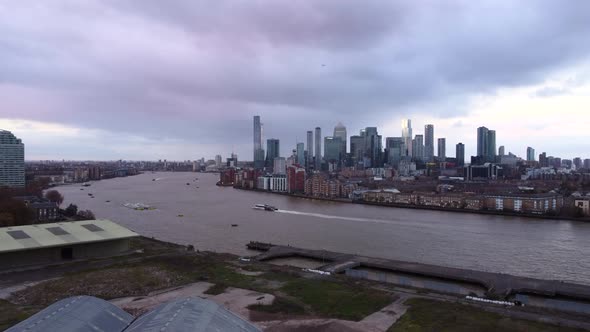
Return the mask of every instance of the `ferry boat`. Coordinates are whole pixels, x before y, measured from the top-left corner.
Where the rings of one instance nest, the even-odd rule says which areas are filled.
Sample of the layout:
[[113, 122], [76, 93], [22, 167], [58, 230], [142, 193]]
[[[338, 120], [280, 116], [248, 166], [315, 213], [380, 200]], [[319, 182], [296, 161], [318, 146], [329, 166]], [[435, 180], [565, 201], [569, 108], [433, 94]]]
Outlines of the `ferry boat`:
[[253, 209], [269, 211], [275, 211], [279, 209], [275, 207], [270, 205], [264, 204], [255, 204], [253, 207]]

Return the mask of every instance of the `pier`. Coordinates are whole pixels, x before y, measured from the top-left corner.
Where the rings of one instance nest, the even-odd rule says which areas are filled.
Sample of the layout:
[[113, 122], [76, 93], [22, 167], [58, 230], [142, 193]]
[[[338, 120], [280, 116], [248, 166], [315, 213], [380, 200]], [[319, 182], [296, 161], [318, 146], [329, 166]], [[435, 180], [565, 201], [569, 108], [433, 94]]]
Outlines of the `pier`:
[[264, 261], [280, 258], [298, 257], [311, 259], [325, 263], [319, 270], [334, 273], [342, 273], [349, 269], [363, 267], [453, 282], [471, 284], [483, 287], [489, 296], [505, 299], [518, 294], [523, 295], [531, 295], [549, 298], [556, 298], [567, 299], [585, 302], [590, 302], [590, 286], [576, 284], [554, 280], [545, 280], [515, 276], [511, 275], [447, 267], [418, 263], [393, 260], [346, 254], [323, 250], [314, 250], [264, 243], [250, 242], [247, 248], [263, 251], [253, 259]]

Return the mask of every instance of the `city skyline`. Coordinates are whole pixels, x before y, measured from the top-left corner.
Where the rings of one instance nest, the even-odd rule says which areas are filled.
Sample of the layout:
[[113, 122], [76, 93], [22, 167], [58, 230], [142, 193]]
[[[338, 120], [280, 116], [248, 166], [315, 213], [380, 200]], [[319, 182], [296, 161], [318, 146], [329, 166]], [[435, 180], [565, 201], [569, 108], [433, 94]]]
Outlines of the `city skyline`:
[[590, 44], [582, 42], [590, 32], [585, 14], [590, 10], [589, 2], [566, 7], [556, 2], [540, 2], [501, 4], [493, 2], [401, 3], [371, 2], [360, 5], [354, 2], [255, 2], [230, 6], [221, 0], [203, 10], [198, 2], [179, 1], [162, 8], [155, 3], [88, 2], [72, 4], [58, 1], [47, 4], [23, 0], [2, 13], [0, 67], [4, 74], [0, 90], [0, 126], [27, 142], [27, 160], [51, 159], [82, 160], [188, 160], [236, 152], [242, 160], [253, 159], [251, 116], [260, 114], [264, 120], [264, 138], [279, 137], [285, 147], [292, 148], [307, 130], [320, 127], [328, 134], [340, 120], [351, 134], [375, 125], [383, 137], [398, 137], [400, 120], [411, 118], [414, 133], [421, 133], [425, 124], [435, 124], [435, 137], [446, 137], [449, 155], [455, 143], [464, 142], [467, 155], [474, 155], [473, 129], [483, 126], [497, 130], [497, 146], [524, 157], [527, 146], [569, 159], [590, 150], [590, 115]]

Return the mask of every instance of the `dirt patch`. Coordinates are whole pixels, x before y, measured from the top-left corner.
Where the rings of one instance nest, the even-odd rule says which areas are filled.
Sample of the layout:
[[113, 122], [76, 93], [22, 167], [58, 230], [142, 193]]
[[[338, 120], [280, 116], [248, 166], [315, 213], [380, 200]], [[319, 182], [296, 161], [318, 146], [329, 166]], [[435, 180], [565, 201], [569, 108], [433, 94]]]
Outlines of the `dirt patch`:
[[94, 271], [86, 273], [69, 275], [57, 280], [48, 281], [14, 293], [10, 298], [11, 302], [22, 305], [40, 305], [47, 306], [67, 296], [88, 295], [106, 299], [128, 296], [145, 295], [154, 290], [164, 288], [168, 288], [182, 284], [186, 282], [182, 275], [161, 268], [157, 266], [139, 266], [124, 268], [115, 268], [99, 271]]

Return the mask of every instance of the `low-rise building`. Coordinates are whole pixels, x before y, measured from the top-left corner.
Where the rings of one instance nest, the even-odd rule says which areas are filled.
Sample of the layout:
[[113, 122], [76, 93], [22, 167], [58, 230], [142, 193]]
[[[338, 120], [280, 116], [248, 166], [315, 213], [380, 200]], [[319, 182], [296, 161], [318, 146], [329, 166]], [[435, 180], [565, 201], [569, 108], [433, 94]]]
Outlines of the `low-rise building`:
[[288, 167], [287, 170], [288, 192], [291, 193], [303, 193], [305, 190], [305, 179], [306, 173], [304, 168], [294, 165]]
[[324, 174], [317, 173], [313, 175], [305, 181], [305, 194], [311, 196], [317, 197], [336, 198], [344, 197], [342, 193], [342, 185], [338, 179], [330, 178]]
[[271, 176], [269, 180], [269, 190], [275, 192], [287, 192], [287, 179], [286, 175], [282, 175], [276, 174], [272, 176]]
[[55, 202], [51, 202], [45, 198], [41, 198], [34, 196], [18, 196], [14, 198], [24, 202], [27, 207], [33, 210], [37, 222], [51, 222], [57, 220], [59, 217], [59, 207]]
[[559, 213], [563, 207], [564, 201], [563, 196], [555, 194], [538, 194], [534, 195], [485, 195], [484, 207], [488, 210], [491, 210], [522, 213], [537, 214]]
[[0, 269], [11, 269], [29, 265], [50, 264], [67, 260], [111, 256], [120, 254], [130, 251], [129, 243], [130, 239], [139, 235], [109, 220], [90, 220], [88, 221], [65, 222], [0, 228]]
[[577, 208], [581, 209], [582, 214], [585, 216], [590, 216], [590, 198], [580, 198], [574, 200], [574, 206]]

